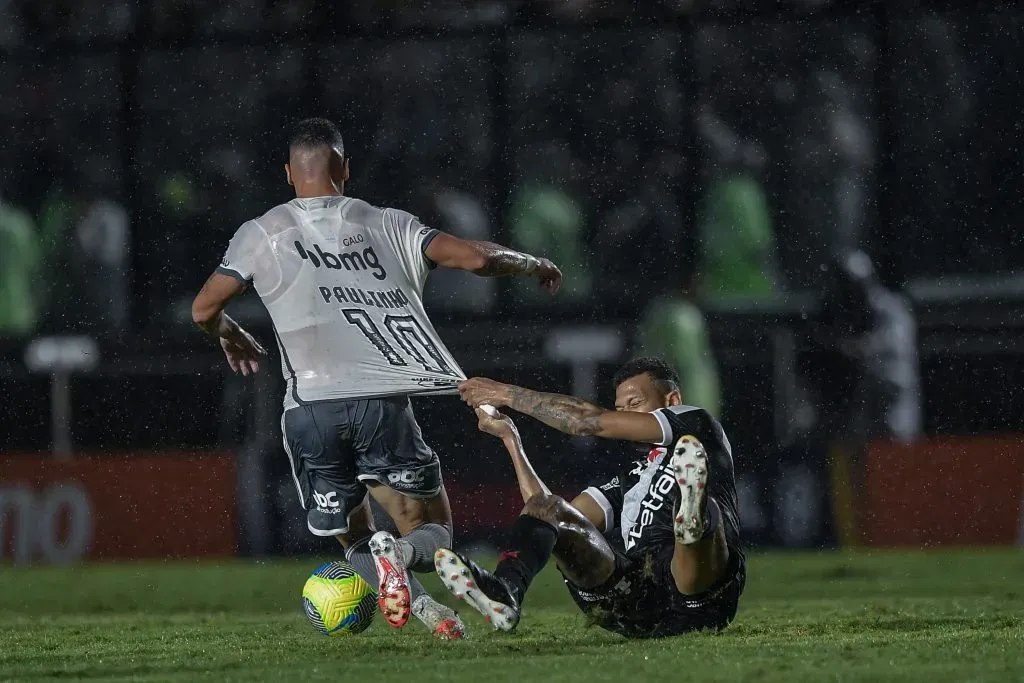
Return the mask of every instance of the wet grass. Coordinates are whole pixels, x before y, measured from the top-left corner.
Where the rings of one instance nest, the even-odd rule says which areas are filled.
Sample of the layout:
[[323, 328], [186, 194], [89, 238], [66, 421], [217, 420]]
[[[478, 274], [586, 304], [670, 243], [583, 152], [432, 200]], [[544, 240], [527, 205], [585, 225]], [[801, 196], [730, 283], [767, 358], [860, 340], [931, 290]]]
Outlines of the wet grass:
[[[748, 586], [737, 621], [723, 633], [693, 635], [657, 641], [631, 642], [586, 625], [553, 572], [545, 572], [531, 591], [519, 630], [513, 634], [494, 634], [477, 614], [461, 609], [472, 634], [467, 642], [438, 643], [415, 621], [399, 632], [377, 623], [363, 635], [330, 639], [317, 635], [300, 614], [299, 590], [316, 561], [89, 565], [63, 568], [0, 568], [0, 680], [277, 681], [447, 681], [669, 681], [1024, 681], [1024, 553], [1007, 550], [933, 553], [834, 553], [757, 555], [750, 559]], [[437, 581], [427, 587], [442, 597]]]

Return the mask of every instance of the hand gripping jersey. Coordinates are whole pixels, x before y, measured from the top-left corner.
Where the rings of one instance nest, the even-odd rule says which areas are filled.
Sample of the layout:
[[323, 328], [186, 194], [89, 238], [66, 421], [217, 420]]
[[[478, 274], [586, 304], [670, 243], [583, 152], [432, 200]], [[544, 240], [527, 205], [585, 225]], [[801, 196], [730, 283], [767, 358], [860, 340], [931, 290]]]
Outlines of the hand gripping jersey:
[[244, 223], [233, 237], [218, 272], [252, 283], [271, 316], [282, 359], [282, 370], [287, 382], [285, 408], [323, 400], [452, 393], [464, 374], [441, 341], [423, 308], [422, 291], [432, 265], [423, 252], [437, 233], [407, 213], [392, 209], [380, 209], [355, 198], [333, 196], [293, 200], [274, 208], [261, 217]]
[[674, 544], [673, 520], [680, 493], [674, 477], [667, 469], [675, 443], [685, 435], [695, 436], [705, 447], [709, 464], [708, 494], [719, 503], [726, 540], [731, 550], [741, 554], [739, 517], [731, 446], [720, 424], [703, 409], [690, 406], [674, 406], [653, 412], [662, 427], [662, 439], [639, 459], [613, 479], [590, 486], [584, 491], [601, 505], [605, 513], [606, 527], [603, 531], [610, 537], [620, 537], [626, 554], [632, 556], [651, 550], [660, 545]]

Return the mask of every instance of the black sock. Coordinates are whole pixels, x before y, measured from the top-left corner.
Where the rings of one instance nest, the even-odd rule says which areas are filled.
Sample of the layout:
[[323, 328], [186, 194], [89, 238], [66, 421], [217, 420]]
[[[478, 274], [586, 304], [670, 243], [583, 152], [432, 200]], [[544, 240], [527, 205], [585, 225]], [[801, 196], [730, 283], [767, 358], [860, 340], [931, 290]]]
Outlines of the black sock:
[[513, 596], [521, 603], [530, 583], [549, 560], [557, 540], [557, 529], [545, 521], [526, 515], [521, 515], [511, 528], [505, 550], [501, 554], [494, 574], [505, 581], [513, 592]]
[[712, 537], [716, 532], [722, 521], [721, 512], [720, 508], [715, 499], [708, 497], [705, 502], [707, 526], [701, 538], [704, 539]]

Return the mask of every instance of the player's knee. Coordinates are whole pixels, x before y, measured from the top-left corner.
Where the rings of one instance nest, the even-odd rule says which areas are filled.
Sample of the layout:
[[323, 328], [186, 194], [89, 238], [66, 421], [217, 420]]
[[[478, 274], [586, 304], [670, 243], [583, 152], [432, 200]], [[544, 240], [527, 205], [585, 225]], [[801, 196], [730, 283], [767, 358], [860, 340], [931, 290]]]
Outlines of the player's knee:
[[541, 520], [553, 525], [557, 524], [561, 518], [560, 511], [569, 504], [561, 497], [550, 493], [537, 493], [527, 500], [521, 514]]

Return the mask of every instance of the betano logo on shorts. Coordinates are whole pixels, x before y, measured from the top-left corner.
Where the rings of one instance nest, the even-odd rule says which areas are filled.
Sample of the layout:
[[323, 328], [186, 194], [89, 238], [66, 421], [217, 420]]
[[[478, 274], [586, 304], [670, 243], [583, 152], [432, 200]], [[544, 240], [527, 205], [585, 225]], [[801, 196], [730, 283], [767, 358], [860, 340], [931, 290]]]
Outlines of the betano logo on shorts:
[[333, 491], [323, 494], [314, 491], [313, 496], [317, 506], [318, 511], [330, 514], [341, 513], [340, 504], [336, 499], [337, 493]]
[[372, 245], [360, 251], [345, 252], [336, 254], [328, 252], [324, 252], [318, 244], [313, 243], [313, 250], [307, 250], [297, 239], [294, 244], [298, 254], [303, 260], [307, 260], [316, 268], [324, 267], [330, 269], [352, 271], [371, 270], [373, 277], [379, 280], [384, 280], [387, 276], [386, 270], [381, 265]]

